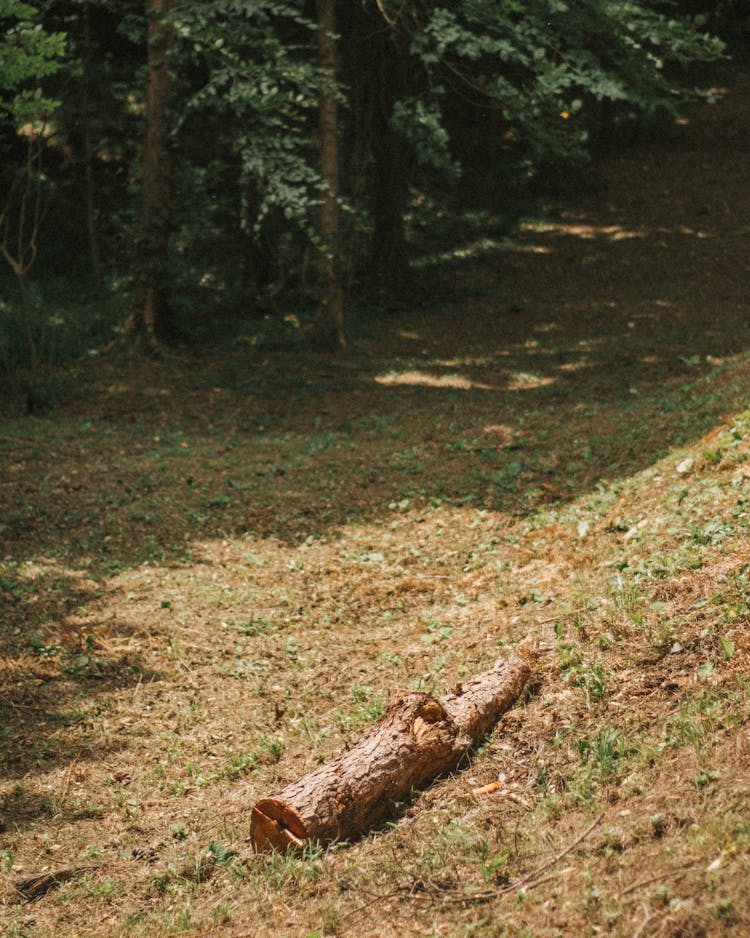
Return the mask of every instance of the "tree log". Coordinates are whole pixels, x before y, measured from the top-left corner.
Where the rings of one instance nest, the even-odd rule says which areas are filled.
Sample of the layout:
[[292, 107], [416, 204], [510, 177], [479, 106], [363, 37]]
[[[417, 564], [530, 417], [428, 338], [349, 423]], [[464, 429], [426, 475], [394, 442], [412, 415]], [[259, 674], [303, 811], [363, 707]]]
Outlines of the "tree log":
[[530, 675], [535, 649], [529, 644], [508, 660], [497, 662], [492, 669], [474, 678], [439, 699], [420, 693], [403, 694], [393, 702], [366, 737], [328, 764], [322, 766], [284, 788], [278, 795], [259, 800], [251, 811], [250, 841], [257, 852], [303, 847], [306, 841], [324, 844], [355, 838], [392, 811], [394, 804], [442, 774], [456, 768], [469, 751], [476, 747], [517, 699]]

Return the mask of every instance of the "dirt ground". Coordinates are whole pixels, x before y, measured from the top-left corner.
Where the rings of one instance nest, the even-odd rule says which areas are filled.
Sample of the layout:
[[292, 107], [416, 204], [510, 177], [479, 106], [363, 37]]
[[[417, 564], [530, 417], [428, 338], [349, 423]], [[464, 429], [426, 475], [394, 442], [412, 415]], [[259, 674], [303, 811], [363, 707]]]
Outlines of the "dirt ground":
[[[750, 70], [734, 66], [717, 81], [715, 105], [690, 105], [668, 135], [642, 141], [596, 163], [597, 190], [521, 226], [511, 239], [457, 243], [452, 264], [420, 276], [432, 280], [428, 301], [353, 323], [350, 351], [332, 359], [298, 348], [237, 347], [223, 356], [174, 353], [161, 362], [99, 360], [77, 370], [73, 400], [44, 417], [4, 420], [0, 426], [0, 929], [10, 936], [224, 935], [229, 936], [709, 936], [750, 934], [750, 633], [750, 310], [748, 306]], [[295, 856], [255, 856], [247, 840], [250, 807], [361, 738], [400, 689], [442, 692], [506, 655], [526, 636], [538, 637], [545, 651], [523, 698], [465, 766], [394, 808], [391, 821], [356, 842]]]

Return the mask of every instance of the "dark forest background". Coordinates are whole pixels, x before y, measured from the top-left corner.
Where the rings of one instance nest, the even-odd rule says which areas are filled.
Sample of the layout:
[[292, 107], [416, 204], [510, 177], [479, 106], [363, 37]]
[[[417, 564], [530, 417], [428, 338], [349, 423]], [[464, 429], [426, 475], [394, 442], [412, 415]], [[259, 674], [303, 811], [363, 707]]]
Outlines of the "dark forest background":
[[540, 200], [565, 198], [598, 184], [589, 159], [646, 134], [669, 134], [676, 108], [686, 97], [705, 96], [709, 64], [741, 50], [749, 28], [740, 3], [652, 2], [465, 0], [448, 6], [426, 0], [200, 2], [108, 0], [32, 3], [4, 0], [0, 4], [0, 253], [0, 362], [7, 391], [25, 397], [29, 409], [46, 406], [54, 364], [111, 348], [159, 353], [171, 343], [252, 344], [306, 341], [340, 349], [352, 324], [429, 293], [429, 273], [469, 240], [501, 237]]

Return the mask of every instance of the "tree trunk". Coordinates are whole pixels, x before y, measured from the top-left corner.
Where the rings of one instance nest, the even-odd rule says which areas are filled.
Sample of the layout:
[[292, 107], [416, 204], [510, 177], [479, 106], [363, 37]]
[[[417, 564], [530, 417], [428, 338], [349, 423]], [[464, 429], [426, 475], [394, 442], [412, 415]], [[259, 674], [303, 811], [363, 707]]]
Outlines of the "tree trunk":
[[92, 136], [92, 113], [90, 91], [90, 84], [92, 76], [92, 48], [90, 2], [84, 4], [84, 32], [82, 103], [85, 196], [86, 208], [86, 218], [91, 268], [96, 298], [102, 297], [101, 257], [96, 220], [96, 195], [94, 181], [94, 158]]
[[339, 223], [339, 164], [336, 87], [337, 75], [337, 56], [335, 30], [335, 0], [316, 0], [317, 18], [318, 53], [322, 79], [319, 103], [320, 166], [325, 186], [320, 215], [320, 227], [323, 243], [320, 255], [320, 268], [323, 296], [311, 334], [317, 339], [334, 348], [343, 348], [346, 343], [344, 325], [343, 294], [339, 269], [340, 252]]
[[14, 273], [19, 290], [20, 309], [29, 358], [29, 385], [33, 384], [42, 359], [43, 334], [37, 338], [32, 324], [27, 287], [27, 278], [36, 260], [39, 229], [42, 216], [43, 160], [45, 138], [43, 132], [36, 136], [30, 134], [27, 138], [25, 165], [17, 173], [7, 192], [5, 203], [0, 212], [0, 253]]
[[517, 699], [530, 675], [534, 650], [522, 647], [518, 653], [440, 699], [417, 693], [403, 695], [392, 704], [369, 735], [339, 757], [284, 788], [278, 795], [259, 800], [252, 809], [250, 837], [255, 851], [284, 850], [312, 841], [324, 844], [355, 837], [393, 811], [393, 803], [407, 798], [412, 790], [455, 768], [472, 748], [476, 747]]
[[373, 147], [374, 169], [372, 210], [373, 228], [373, 239], [371, 260], [374, 284], [381, 291], [396, 293], [408, 283], [408, 258], [404, 227], [404, 214], [408, 197], [408, 180], [401, 140], [384, 121], [376, 134], [376, 142]]
[[399, 45], [399, 38], [394, 32], [384, 32], [376, 42], [376, 59], [373, 63], [375, 92], [372, 143], [373, 173], [371, 210], [373, 225], [371, 264], [374, 285], [381, 291], [398, 293], [408, 281], [408, 256], [404, 228], [404, 215], [409, 197], [410, 155], [404, 142], [392, 126], [393, 107], [408, 85], [408, 78], [405, 74], [405, 55]]
[[174, 9], [174, 0], [146, 0], [148, 77], [146, 111], [146, 131], [143, 156], [140, 226], [134, 265], [133, 307], [125, 331], [132, 339], [143, 340], [152, 352], [158, 351], [158, 326], [160, 298], [163, 292], [169, 242], [169, 219], [171, 204], [171, 156], [168, 140], [168, 111], [171, 91], [170, 56], [175, 40], [174, 29], [170, 19]]

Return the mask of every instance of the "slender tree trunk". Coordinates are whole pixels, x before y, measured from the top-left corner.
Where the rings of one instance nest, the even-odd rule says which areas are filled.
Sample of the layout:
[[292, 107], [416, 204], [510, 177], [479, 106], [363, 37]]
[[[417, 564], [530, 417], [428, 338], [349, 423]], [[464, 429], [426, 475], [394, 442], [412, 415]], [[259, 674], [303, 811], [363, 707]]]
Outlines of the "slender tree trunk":
[[409, 193], [406, 156], [402, 142], [389, 125], [390, 115], [382, 112], [376, 123], [373, 148], [374, 171], [372, 201], [373, 240], [371, 262], [374, 282], [379, 290], [397, 291], [408, 282], [408, 257], [404, 226], [404, 215]]
[[318, 51], [322, 80], [319, 103], [320, 165], [325, 187], [320, 215], [320, 224], [323, 246], [320, 256], [320, 266], [323, 294], [317, 318], [312, 331], [317, 339], [335, 348], [343, 348], [346, 343], [344, 324], [343, 293], [339, 268], [340, 247], [339, 198], [339, 160], [336, 89], [337, 71], [337, 55], [335, 29], [335, 0], [316, 0], [318, 31]]
[[169, 243], [169, 219], [171, 204], [171, 155], [168, 140], [168, 112], [171, 92], [170, 55], [174, 45], [175, 33], [170, 19], [174, 9], [173, 0], [147, 0], [148, 79], [146, 109], [146, 130], [143, 156], [140, 227], [134, 263], [133, 307], [126, 328], [127, 335], [137, 341], [143, 340], [150, 351], [157, 353], [160, 300], [163, 293]]
[[27, 277], [35, 263], [37, 255], [37, 244], [42, 211], [42, 195], [43, 181], [42, 162], [44, 150], [43, 132], [36, 136], [28, 136], [25, 165], [17, 174], [7, 193], [5, 204], [0, 212], [0, 253], [14, 272], [19, 289], [20, 309], [29, 358], [29, 383], [33, 384], [42, 359], [43, 334], [39, 338], [35, 336], [27, 290]]
[[102, 296], [101, 256], [96, 221], [96, 197], [93, 173], [92, 113], [90, 93], [92, 69], [90, 3], [86, 2], [84, 9], [83, 89], [82, 96], [85, 198], [86, 204], [86, 217], [92, 277], [94, 281], [96, 297]]
[[381, 30], [374, 41], [375, 45], [374, 55], [371, 59], [371, 81], [373, 86], [371, 151], [373, 162], [371, 209], [373, 228], [371, 259], [372, 280], [379, 291], [395, 292], [408, 282], [408, 257], [404, 226], [404, 217], [409, 195], [410, 155], [404, 142], [392, 126], [393, 106], [405, 92], [408, 82], [405, 52], [400, 46], [400, 39], [394, 30]]

